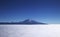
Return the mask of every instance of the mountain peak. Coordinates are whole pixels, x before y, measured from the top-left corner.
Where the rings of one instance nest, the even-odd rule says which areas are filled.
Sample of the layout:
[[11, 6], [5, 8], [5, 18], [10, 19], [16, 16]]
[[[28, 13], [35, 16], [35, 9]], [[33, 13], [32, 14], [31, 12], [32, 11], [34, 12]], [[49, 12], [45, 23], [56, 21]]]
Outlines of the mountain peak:
[[22, 20], [21, 24], [45, 24], [45, 23], [34, 21], [36, 20], [27, 19], [23, 21]]
[[32, 22], [34, 20], [28, 19], [27, 19], [22, 22]]
[[10, 22], [12, 23], [6, 22], [0, 22], [0, 24], [45, 24], [47, 23], [38, 22], [34, 20], [28, 19], [25, 20], [20, 22]]

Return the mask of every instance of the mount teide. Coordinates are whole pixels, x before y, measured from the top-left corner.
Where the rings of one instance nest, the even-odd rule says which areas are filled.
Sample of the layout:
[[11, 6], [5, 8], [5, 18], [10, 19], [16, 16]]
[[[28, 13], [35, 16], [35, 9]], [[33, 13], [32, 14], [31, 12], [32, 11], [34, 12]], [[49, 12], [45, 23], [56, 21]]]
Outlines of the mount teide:
[[28, 19], [25, 20], [20, 22], [9, 22], [11, 23], [7, 22], [0, 22], [0, 24], [45, 24], [47, 23], [38, 22], [34, 20]]

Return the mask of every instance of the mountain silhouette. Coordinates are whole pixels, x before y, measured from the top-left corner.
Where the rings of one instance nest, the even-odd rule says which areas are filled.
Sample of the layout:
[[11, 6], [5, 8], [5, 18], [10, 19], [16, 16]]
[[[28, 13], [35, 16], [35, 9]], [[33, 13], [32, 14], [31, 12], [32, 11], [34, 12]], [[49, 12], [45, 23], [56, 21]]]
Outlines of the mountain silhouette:
[[22, 24], [45, 24], [45, 23], [34, 21], [36, 20], [27, 19], [19, 23]]
[[7, 22], [0, 22], [0, 24], [45, 24], [47, 23], [38, 22], [34, 20], [28, 19], [26, 19], [26, 20], [18, 22], [9, 22], [11, 23]]

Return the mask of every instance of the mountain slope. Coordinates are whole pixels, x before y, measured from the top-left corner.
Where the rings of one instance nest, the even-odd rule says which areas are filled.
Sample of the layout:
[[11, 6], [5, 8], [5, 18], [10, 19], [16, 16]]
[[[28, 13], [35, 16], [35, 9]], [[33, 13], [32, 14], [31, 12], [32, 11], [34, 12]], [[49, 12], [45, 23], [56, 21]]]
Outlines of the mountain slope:
[[45, 24], [45, 23], [34, 21], [36, 20], [25, 19], [27, 20], [25, 20], [21, 22], [18, 23], [22, 24]]
[[34, 20], [26, 19], [26, 20], [19, 22], [9, 22], [11, 23], [7, 22], [0, 22], [0, 24], [45, 24], [47, 23], [38, 22]]

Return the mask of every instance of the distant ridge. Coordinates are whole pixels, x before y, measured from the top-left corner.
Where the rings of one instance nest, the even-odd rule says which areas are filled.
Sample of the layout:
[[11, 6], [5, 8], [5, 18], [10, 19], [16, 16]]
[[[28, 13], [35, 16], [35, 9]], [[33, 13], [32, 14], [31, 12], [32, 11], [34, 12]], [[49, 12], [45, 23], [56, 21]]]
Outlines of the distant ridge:
[[25, 20], [19, 23], [24, 24], [46, 24], [44, 23], [38, 22], [34, 20], [28, 19]]
[[25, 20], [20, 22], [10, 22], [12, 23], [6, 22], [0, 22], [0, 24], [45, 24], [47, 23], [38, 22], [34, 20], [28, 19]]

